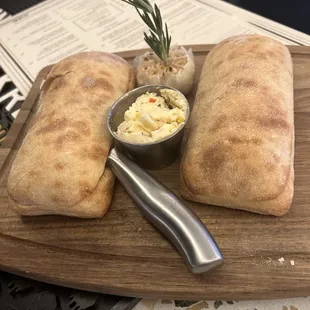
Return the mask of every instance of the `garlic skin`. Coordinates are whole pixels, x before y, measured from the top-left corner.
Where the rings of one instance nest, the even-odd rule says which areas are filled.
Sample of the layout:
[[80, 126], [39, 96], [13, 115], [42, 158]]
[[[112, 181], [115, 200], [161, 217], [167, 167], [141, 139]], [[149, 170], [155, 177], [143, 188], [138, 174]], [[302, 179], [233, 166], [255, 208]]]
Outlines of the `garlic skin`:
[[163, 85], [172, 87], [177, 89], [185, 95], [189, 94], [193, 87], [195, 74], [195, 70], [194, 57], [191, 49], [187, 50], [182, 46], [177, 46], [177, 45], [170, 48], [169, 55], [169, 64], [167, 67], [164, 63], [153, 51], [148, 51], [142, 55], [136, 57], [133, 63], [136, 75], [137, 82], [139, 86], [148, 85]]

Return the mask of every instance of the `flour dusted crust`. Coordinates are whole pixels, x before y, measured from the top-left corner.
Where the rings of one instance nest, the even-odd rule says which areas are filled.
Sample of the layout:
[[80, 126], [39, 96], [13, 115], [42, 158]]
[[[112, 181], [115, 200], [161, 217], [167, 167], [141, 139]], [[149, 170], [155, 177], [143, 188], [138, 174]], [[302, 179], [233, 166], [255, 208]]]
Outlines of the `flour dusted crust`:
[[99, 217], [103, 215], [110, 205], [113, 189], [114, 177], [109, 169], [105, 167], [111, 143], [111, 139], [106, 126], [106, 120], [109, 109], [116, 99], [132, 88], [134, 82], [132, 69], [123, 58], [110, 54], [101, 52], [87, 52], [67, 57], [54, 66], [47, 78], [40, 99], [40, 106], [33, 122], [13, 163], [8, 180], [8, 191], [11, 204], [17, 213], [25, 215], [52, 214], [61, 214], [82, 217]]
[[192, 114], [190, 132], [181, 166], [181, 181], [180, 188], [183, 197], [195, 201], [266, 214], [284, 215], [290, 207], [293, 195], [294, 169], [293, 170], [294, 154], [293, 71], [290, 53], [284, 45], [272, 39], [256, 35], [243, 35], [230, 38], [221, 42], [208, 55], [203, 67]]

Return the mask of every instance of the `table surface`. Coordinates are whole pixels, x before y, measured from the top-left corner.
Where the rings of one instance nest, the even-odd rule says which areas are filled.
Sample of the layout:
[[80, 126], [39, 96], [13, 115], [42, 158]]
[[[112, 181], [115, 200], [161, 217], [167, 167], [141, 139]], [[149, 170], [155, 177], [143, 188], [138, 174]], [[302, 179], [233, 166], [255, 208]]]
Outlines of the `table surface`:
[[[150, 300], [144, 299], [135, 306], [135, 310], [170, 310], [189, 309], [196, 310], [207, 309], [214, 310], [212, 309], [229, 310], [264, 310], [262, 309], [271, 310], [308, 310], [310, 307], [310, 297], [304, 297], [300, 298], [296, 298], [276, 300], [242, 301], [201, 301], [197, 302], [164, 300]], [[232, 15], [237, 16], [245, 21], [261, 23], [267, 28], [272, 28], [276, 23], [271, 22], [254, 14], [225, 3], [221, 1], [211, 0], [218, 9], [228, 12]], [[0, 9], [0, 20], [8, 16]], [[291, 31], [288, 27], [280, 26], [281, 32], [286, 30]], [[10, 76], [9, 77], [14, 83], [14, 77]], [[0, 91], [0, 102], [1, 100], [1, 89]], [[0, 61], [0, 68], [1, 66], [1, 59]]]

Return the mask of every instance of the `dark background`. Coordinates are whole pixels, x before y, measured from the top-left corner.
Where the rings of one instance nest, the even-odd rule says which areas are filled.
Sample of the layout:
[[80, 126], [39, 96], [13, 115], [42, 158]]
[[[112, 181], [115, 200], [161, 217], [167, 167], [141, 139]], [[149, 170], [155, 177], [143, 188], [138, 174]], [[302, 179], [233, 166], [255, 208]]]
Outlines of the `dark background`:
[[278, 22], [303, 32], [310, 34], [310, 0], [246, 0], [236, 0], [236, 5]]

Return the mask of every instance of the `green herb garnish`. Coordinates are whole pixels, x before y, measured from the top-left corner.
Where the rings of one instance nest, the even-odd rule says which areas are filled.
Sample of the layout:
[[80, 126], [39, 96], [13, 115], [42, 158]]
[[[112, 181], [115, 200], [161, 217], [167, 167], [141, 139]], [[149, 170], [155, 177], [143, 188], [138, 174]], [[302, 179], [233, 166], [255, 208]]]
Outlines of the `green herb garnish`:
[[139, 15], [145, 23], [149, 28], [151, 34], [146, 34], [144, 31], [144, 40], [161, 60], [168, 66], [169, 62], [169, 52], [171, 40], [171, 37], [168, 32], [168, 28], [166, 22], [163, 28], [163, 23], [160, 11], [156, 3], [153, 8], [151, 4], [148, 0], [120, 0], [131, 5], [134, 6]]

